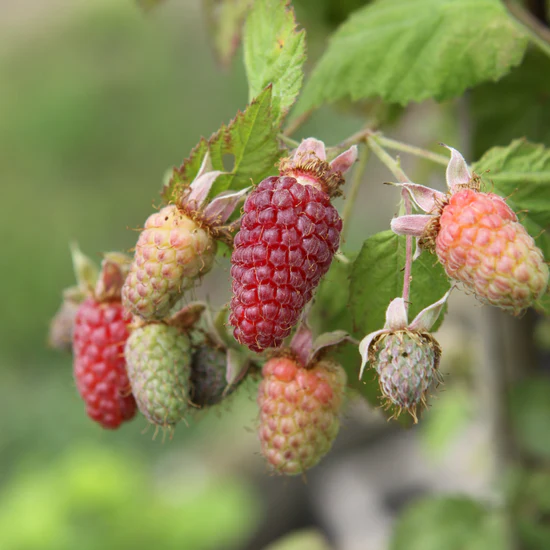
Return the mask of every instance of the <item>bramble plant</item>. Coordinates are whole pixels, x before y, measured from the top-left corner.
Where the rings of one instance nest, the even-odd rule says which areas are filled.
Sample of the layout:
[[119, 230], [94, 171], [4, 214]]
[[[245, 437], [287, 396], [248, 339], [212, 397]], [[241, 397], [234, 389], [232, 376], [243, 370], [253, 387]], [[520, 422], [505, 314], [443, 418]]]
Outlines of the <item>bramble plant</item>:
[[[517, 316], [534, 307], [541, 315], [550, 315], [548, 260], [550, 256], [550, 149], [515, 134], [497, 112], [486, 108], [492, 92], [517, 84], [514, 76], [537, 62], [548, 74], [550, 45], [519, 4], [489, 0], [378, 0], [345, 4], [355, 8], [333, 32], [324, 51], [306, 78], [306, 32], [299, 28], [290, 0], [204, 0], [214, 51], [222, 64], [229, 65], [241, 40], [249, 92], [249, 105], [207, 139], [202, 137], [180, 166], [173, 169], [162, 190], [163, 207], [149, 216], [138, 239], [132, 264], [118, 264], [107, 254], [99, 281], [109, 280], [110, 294], [89, 283], [98, 276], [79, 252], [75, 264], [79, 286], [66, 292], [64, 306], [52, 325], [51, 341], [62, 349], [73, 336], [72, 319], [77, 318], [74, 334], [75, 376], [79, 384], [83, 363], [92, 364], [81, 323], [91, 322], [89, 308], [115, 308], [133, 316], [124, 353], [129, 383], [117, 390], [122, 404], [135, 400], [142, 414], [155, 425], [170, 429], [178, 422], [191, 420], [195, 410], [222, 402], [245, 378], [264, 364], [258, 395], [260, 448], [275, 473], [301, 474], [327, 454], [338, 431], [346, 382], [374, 406], [384, 403], [389, 419], [408, 412], [416, 424], [442, 379], [438, 364], [445, 352], [431, 332], [442, 324], [450, 291], [473, 293], [479, 301]], [[474, 143], [480, 158], [470, 164], [454, 146], [436, 152], [386, 137], [384, 130], [412, 102], [458, 100], [468, 91], [474, 117]], [[344, 241], [371, 155], [383, 162], [400, 201], [399, 213], [383, 231], [367, 237], [359, 251], [346, 248]], [[339, 143], [326, 144], [314, 137], [296, 141], [293, 136], [322, 105], [344, 101], [364, 117], [364, 127]], [[232, 300], [217, 312], [205, 304], [180, 305], [216, 265], [215, 256], [231, 249]], [[440, 191], [411, 180], [391, 150], [431, 162], [448, 190]], [[112, 409], [117, 421], [88, 413], [103, 426], [111, 428], [132, 417], [94, 395], [93, 399]], [[124, 359], [105, 354], [105, 369], [121, 369]], [[339, 194], [345, 197], [341, 215], [330, 200]], [[326, 3], [295, 2], [306, 12]], [[95, 324], [111, 323], [115, 314], [106, 313]], [[78, 386], [90, 412], [90, 392]], [[161, 2], [140, 2], [148, 9]], [[128, 272], [123, 286], [119, 275]]]

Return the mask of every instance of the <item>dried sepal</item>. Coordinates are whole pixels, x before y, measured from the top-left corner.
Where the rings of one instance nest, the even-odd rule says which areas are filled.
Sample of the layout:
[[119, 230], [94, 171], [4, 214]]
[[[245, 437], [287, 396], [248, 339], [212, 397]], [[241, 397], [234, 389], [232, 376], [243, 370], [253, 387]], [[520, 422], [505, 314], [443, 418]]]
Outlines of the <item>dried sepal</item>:
[[353, 165], [357, 158], [357, 147], [353, 146], [338, 156], [331, 163], [327, 162], [326, 149], [323, 142], [314, 138], [307, 138], [302, 141], [291, 157], [281, 159], [279, 166], [279, 171], [282, 176], [290, 176], [295, 178], [304, 185], [311, 185], [334, 197], [341, 194], [340, 186], [345, 182], [343, 175]]

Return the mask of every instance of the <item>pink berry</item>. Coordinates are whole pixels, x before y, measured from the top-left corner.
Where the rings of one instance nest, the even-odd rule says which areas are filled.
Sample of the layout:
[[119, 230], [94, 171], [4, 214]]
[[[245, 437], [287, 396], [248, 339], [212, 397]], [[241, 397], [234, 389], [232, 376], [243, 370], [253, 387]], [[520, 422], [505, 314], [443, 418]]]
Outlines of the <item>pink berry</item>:
[[343, 399], [346, 381], [346, 375], [341, 366], [331, 361], [323, 360], [306, 369], [293, 359], [288, 357], [277, 357], [268, 361], [263, 367], [263, 379], [259, 387], [257, 402], [260, 408], [260, 418], [259, 435], [262, 453], [272, 468], [278, 473], [289, 475], [297, 475], [316, 465], [330, 449], [339, 429], [339, 414]]
[[549, 272], [542, 253], [515, 214], [501, 197], [491, 193], [478, 192], [472, 189], [463, 189], [451, 195], [447, 204], [442, 207], [435, 239], [435, 251], [448, 276], [461, 282], [482, 301], [516, 313], [530, 306], [547, 291]]

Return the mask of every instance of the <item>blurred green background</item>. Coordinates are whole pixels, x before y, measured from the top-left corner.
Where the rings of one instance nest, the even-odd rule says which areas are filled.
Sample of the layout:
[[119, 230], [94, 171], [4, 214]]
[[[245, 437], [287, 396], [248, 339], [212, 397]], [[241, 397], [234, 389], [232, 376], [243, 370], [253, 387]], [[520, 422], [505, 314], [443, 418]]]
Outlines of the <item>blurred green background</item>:
[[[225, 75], [216, 67], [207, 42], [199, 1], [184, 2], [146, 17], [131, 0], [76, 2], [49, 0], [24, 3], [0, 1], [0, 177], [2, 192], [1, 233], [4, 237], [1, 293], [5, 320], [0, 331], [0, 548], [10, 550], [124, 548], [194, 549], [231, 548], [248, 535], [262, 515], [255, 489], [239, 476], [238, 468], [224, 467], [215, 458], [222, 455], [225, 465], [237, 460], [244, 447], [254, 449], [254, 436], [242, 427], [253, 427], [255, 416], [251, 391], [244, 390], [240, 403], [231, 403], [232, 414], [217, 413], [176, 431], [172, 441], [164, 441], [161, 433], [153, 440], [142, 417], [114, 433], [104, 431], [87, 419], [72, 380], [71, 358], [46, 349], [47, 323], [59, 304], [62, 289], [74, 283], [67, 243], [76, 239], [84, 251], [99, 260], [101, 251], [132, 248], [138, 228], [157, 202], [164, 171], [181, 162], [201, 136], [210, 134], [246, 104], [246, 83], [241, 63]], [[243, 441], [231, 450], [224, 449], [236, 440]]]
[[[170, 442], [152, 431], [142, 417], [113, 433], [104, 431], [87, 418], [72, 379], [71, 358], [46, 348], [48, 322], [60, 303], [61, 291], [74, 283], [68, 245], [74, 239], [86, 253], [99, 261], [104, 250], [129, 250], [135, 243], [137, 229], [160, 201], [159, 192], [165, 172], [185, 158], [201, 136], [208, 136], [247, 104], [247, 84], [240, 56], [225, 73], [217, 66], [207, 37], [206, 23], [199, 0], [171, 2], [146, 16], [132, 0], [83, 1], [35, 0], [25, 3], [0, 0], [0, 179], [2, 192], [0, 229], [3, 239], [1, 300], [5, 314], [0, 336], [0, 550], [50, 550], [110, 548], [206, 549], [239, 547], [266, 515], [258, 490], [244, 473], [250, 467], [266, 474], [253, 431], [256, 417], [253, 388], [245, 388], [229, 406], [202, 416], [191, 427], [179, 426]], [[351, 120], [327, 112], [320, 124], [345, 136], [356, 127]], [[204, 293], [224, 296], [229, 290], [228, 270], [224, 269], [205, 283]]]
[[[412, 487], [398, 487], [415, 495], [423, 487], [487, 495], [486, 463], [490, 461], [486, 433], [464, 431], [464, 425], [483, 416], [483, 396], [475, 405], [469, 372], [476, 361], [478, 328], [471, 320], [484, 315], [463, 295], [453, 295], [452, 312], [438, 336], [445, 350], [443, 370], [454, 375], [417, 432], [377, 419], [364, 403], [352, 403], [335, 451], [305, 481], [269, 478], [254, 433], [257, 416], [253, 380], [218, 410], [199, 414], [189, 426], [180, 425], [171, 439], [156, 434], [141, 417], [114, 432], [105, 431], [87, 419], [72, 378], [71, 358], [46, 348], [48, 322], [60, 303], [62, 290], [74, 283], [68, 244], [75, 239], [85, 253], [99, 261], [104, 250], [129, 250], [135, 243], [136, 231], [160, 200], [159, 193], [166, 170], [182, 161], [197, 142], [230, 120], [247, 102], [247, 86], [240, 52], [227, 72], [215, 64], [200, 0], [172, 0], [146, 16], [132, 0], [0, 0], [0, 160], [2, 260], [1, 302], [5, 313], [0, 331], [0, 550], [86, 550], [105, 549], [260, 550], [266, 542], [290, 529], [321, 524], [341, 539], [369, 519], [388, 530], [385, 520], [398, 509], [392, 503], [378, 519], [382, 506], [348, 498], [358, 486], [368, 494], [387, 463], [386, 480], [407, 472]], [[373, 159], [361, 191], [346, 248], [355, 250], [366, 236], [386, 228], [398, 200], [393, 190], [381, 184], [389, 174]], [[404, 141], [432, 147], [436, 141], [458, 142], [461, 103], [424, 103], [406, 111], [397, 130]], [[365, 0], [295, 0], [299, 20], [307, 29], [310, 58], [320, 54], [328, 31]], [[362, 126], [365, 112], [341, 104], [321, 110], [298, 132], [336, 143]], [[527, 419], [519, 427], [537, 425], [531, 440], [544, 443], [550, 419], [546, 392], [536, 399], [526, 398], [519, 409]], [[219, 266], [206, 278], [199, 292], [221, 305], [230, 288], [227, 258], [219, 258]], [[299, 550], [327, 548], [315, 532], [289, 544]], [[423, 180], [433, 179], [433, 168], [403, 158], [404, 167]], [[454, 441], [455, 463], [435, 467], [436, 458]], [[397, 435], [410, 447], [396, 452], [383, 438]], [[546, 406], [543, 420], [537, 407], [530, 416], [529, 402]], [[339, 463], [341, 450], [359, 461]], [[367, 549], [364, 535], [350, 548]], [[378, 437], [389, 455], [376, 455]], [[254, 542], [254, 533], [264, 530], [263, 543]], [[430, 460], [417, 450], [418, 435]], [[525, 501], [535, 501], [527, 483]], [[444, 181], [440, 170], [435, 187]], [[488, 316], [483, 324], [496, 323]]]

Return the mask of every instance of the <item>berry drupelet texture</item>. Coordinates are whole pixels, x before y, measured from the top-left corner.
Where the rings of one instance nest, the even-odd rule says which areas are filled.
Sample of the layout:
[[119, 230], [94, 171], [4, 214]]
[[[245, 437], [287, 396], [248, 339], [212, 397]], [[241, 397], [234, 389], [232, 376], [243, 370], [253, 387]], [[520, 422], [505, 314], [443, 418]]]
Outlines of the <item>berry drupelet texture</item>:
[[339, 245], [342, 222], [336, 209], [331, 205], [329, 195], [312, 186], [300, 184], [294, 177], [269, 177], [260, 183], [245, 202], [241, 229], [235, 238], [231, 272], [233, 280], [230, 323], [235, 327], [234, 336], [241, 343], [256, 351], [279, 346], [299, 319], [300, 314], [322, 277], [328, 270]]
[[475, 293], [482, 301], [516, 313], [532, 305], [547, 289], [549, 272], [541, 251], [523, 226], [519, 223], [516, 215], [501, 197], [491, 193], [478, 192], [471, 189], [463, 189], [450, 196], [448, 203], [442, 209], [438, 224], [439, 228], [435, 241], [435, 251], [448, 276], [461, 282]]
[[101, 303], [89, 297], [79, 306], [75, 319], [73, 341], [74, 363], [74, 375], [77, 388], [85, 403], [88, 416], [105, 428], [114, 429], [119, 427], [121, 423], [134, 417], [136, 410], [136, 403], [130, 389], [124, 356], [124, 346], [128, 337], [128, 325], [131, 319], [119, 302], [109, 302]]
[[293, 359], [284, 357], [270, 359], [264, 366], [257, 400], [260, 410], [259, 436], [262, 453], [274, 470], [278, 473], [289, 475], [297, 475], [316, 465], [330, 449], [339, 429], [339, 414], [343, 399], [346, 381], [346, 375], [341, 366], [331, 361], [320, 361], [311, 368], [305, 369]]
[[428, 333], [417, 333], [406, 330], [400, 330], [384, 334], [374, 341], [371, 348], [371, 363], [378, 373], [380, 387], [383, 395], [387, 400], [387, 405], [395, 405], [399, 410], [397, 414], [402, 410], [407, 410], [416, 421], [416, 410], [418, 406], [426, 406], [426, 398], [430, 390], [439, 383], [439, 376], [438, 369], [440, 354], [440, 349], [434, 338]]
[[172, 426], [184, 418], [189, 408], [190, 370], [191, 357], [189, 337], [175, 327], [160, 323], [152, 323], [133, 330], [126, 344], [125, 353], [132, 390], [141, 413], [152, 423], [164, 427]]
[[127, 309], [147, 320], [161, 319], [167, 316], [182, 292], [194, 285], [197, 278], [207, 273], [212, 267], [215, 259], [216, 243], [210, 235], [207, 229], [203, 228], [183, 211], [174, 205], [168, 205], [148, 218], [137, 242], [133, 264], [122, 290], [122, 300]]

